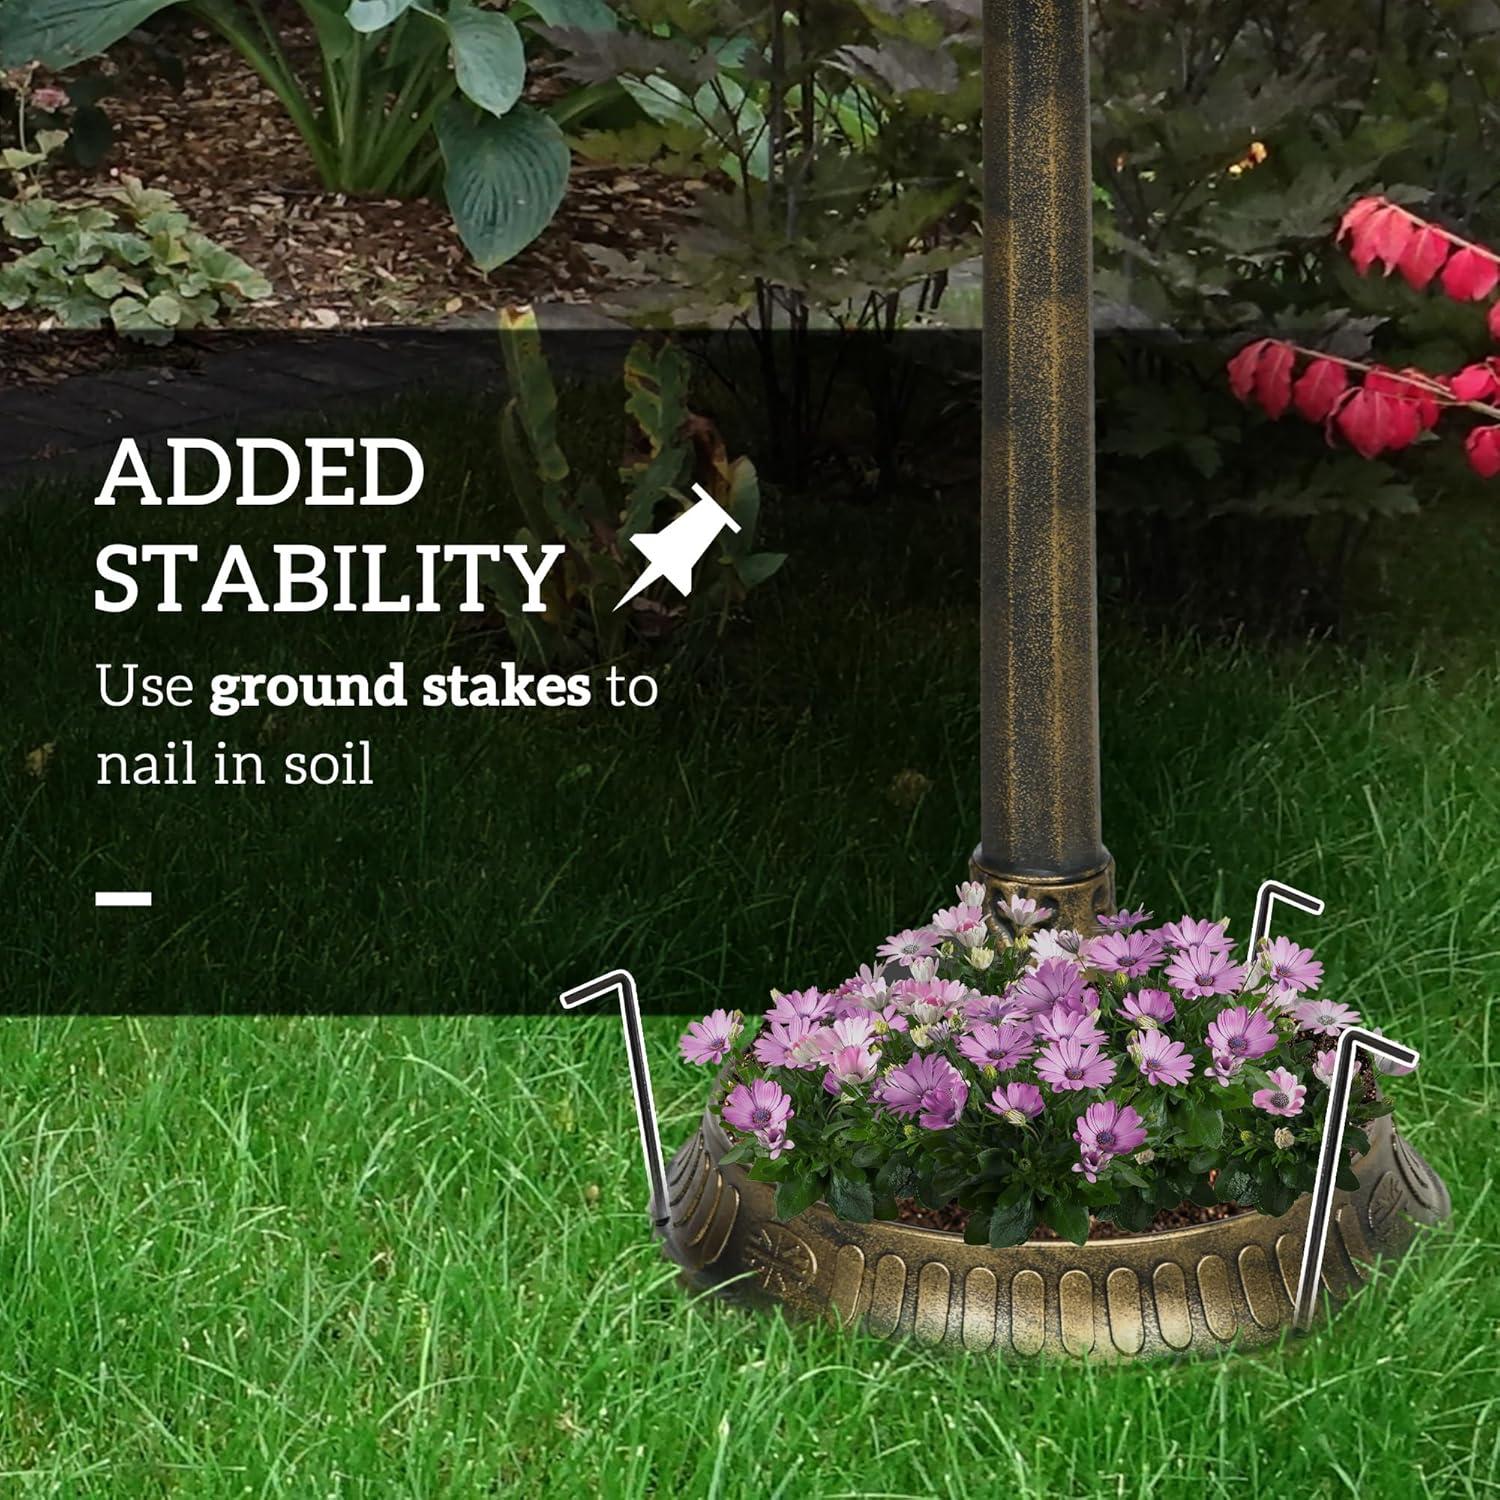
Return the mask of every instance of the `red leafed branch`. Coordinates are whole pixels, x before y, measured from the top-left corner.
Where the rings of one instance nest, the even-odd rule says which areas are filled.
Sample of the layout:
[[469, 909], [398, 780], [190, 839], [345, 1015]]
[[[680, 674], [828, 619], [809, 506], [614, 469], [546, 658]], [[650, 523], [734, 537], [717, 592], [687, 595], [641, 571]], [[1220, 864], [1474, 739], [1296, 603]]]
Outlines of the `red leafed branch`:
[[[1444, 294], [1460, 302], [1487, 300], [1500, 284], [1500, 253], [1469, 241], [1380, 197], [1360, 198], [1343, 216], [1335, 242], [1346, 246], [1352, 264], [1363, 276], [1377, 260], [1387, 276], [1396, 270], [1416, 291], [1426, 290], [1436, 278]], [[1500, 340], [1500, 302], [1490, 308], [1489, 319], [1491, 334]]]
[[[1270, 338], [1249, 343], [1230, 360], [1227, 371], [1231, 388], [1240, 400], [1260, 407], [1275, 420], [1292, 411], [1309, 422], [1323, 423], [1329, 442], [1341, 439], [1366, 458], [1406, 448], [1436, 426], [1446, 411], [1466, 412], [1482, 419], [1465, 434], [1465, 454], [1475, 473], [1490, 479], [1500, 472], [1500, 355], [1445, 376], [1413, 369], [1397, 370], [1347, 359]], [[1361, 275], [1378, 261], [1387, 275], [1396, 270], [1417, 291], [1436, 283], [1447, 296], [1462, 302], [1486, 301], [1500, 288], [1500, 254], [1466, 240], [1380, 197], [1359, 199], [1345, 214], [1336, 237]], [[1490, 305], [1487, 324], [1492, 337], [1500, 342], [1500, 303]]]

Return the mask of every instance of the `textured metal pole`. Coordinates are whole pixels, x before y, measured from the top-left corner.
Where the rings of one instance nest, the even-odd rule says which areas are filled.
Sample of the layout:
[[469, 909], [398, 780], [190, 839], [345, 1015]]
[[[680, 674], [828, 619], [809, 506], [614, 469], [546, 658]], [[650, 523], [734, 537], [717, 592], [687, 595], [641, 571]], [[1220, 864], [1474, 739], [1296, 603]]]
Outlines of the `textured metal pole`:
[[985, 277], [982, 538], [981, 841], [973, 865], [994, 899], [1024, 893], [1055, 907], [1062, 925], [1085, 928], [1113, 901], [1113, 864], [1101, 841], [1094, 529], [1091, 208], [1086, 0], [984, 0]]

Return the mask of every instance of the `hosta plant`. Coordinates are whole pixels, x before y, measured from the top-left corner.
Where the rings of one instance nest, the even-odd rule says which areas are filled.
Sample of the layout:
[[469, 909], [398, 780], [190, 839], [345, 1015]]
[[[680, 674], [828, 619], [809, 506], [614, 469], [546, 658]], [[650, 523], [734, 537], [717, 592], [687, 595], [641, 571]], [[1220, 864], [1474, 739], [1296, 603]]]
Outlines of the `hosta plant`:
[[[561, 130], [550, 116], [520, 102], [526, 79], [525, 43], [513, 15], [455, 0], [426, 5], [407, 0], [299, 0], [316, 40], [320, 66], [316, 86], [300, 72], [271, 13], [256, 0], [4, 0], [0, 5], [0, 67], [20, 67], [36, 61], [61, 69], [104, 52], [157, 11], [180, 2], [230, 42], [277, 96], [304, 141], [320, 179], [331, 189], [362, 195], [416, 196], [442, 184], [460, 236], [481, 268], [494, 268], [528, 245], [552, 219], [565, 190], [571, 161]], [[615, 24], [604, 0], [539, 0], [518, 13], [585, 29]]]
[[0, 309], [36, 312], [45, 328], [94, 329], [108, 325], [128, 337], [151, 343], [167, 343], [178, 331], [214, 326], [236, 305], [270, 296], [269, 282], [242, 259], [196, 230], [168, 193], [144, 188], [138, 179], [126, 177], [119, 186], [100, 190], [84, 201], [63, 204], [45, 196], [27, 175], [60, 141], [45, 136], [36, 141], [37, 150], [5, 152], [16, 196], [0, 201]]
[[[1311, 952], [1279, 936], [1242, 959], [1222, 923], [1185, 917], [1155, 928], [1144, 910], [1103, 917], [1096, 937], [1037, 927], [1051, 913], [1019, 898], [1003, 912], [1017, 935], [998, 940], [984, 918], [982, 886], [964, 885], [955, 905], [883, 943], [873, 963], [834, 987], [775, 993], [762, 1022], [748, 1027], [739, 1013], [717, 1010], [690, 1026], [680, 1045], [689, 1062], [724, 1065], [714, 1103], [734, 1145], [723, 1160], [748, 1163], [752, 1178], [775, 1182], [777, 1216], [788, 1219], [821, 1198], [844, 1220], [895, 1219], [904, 1201], [967, 1210], [966, 1239], [998, 1247], [1021, 1243], [1040, 1225], [1081, 1244], [1097, 1219], [1137, 1233], [1180, 1204], [1237, 1204], [1280, 1215], [1312, 1184], [1336, 1037], [1360, 1016], [1348, 1005], [1316, 996], [1323, 969]], [[1350, 1153], [1368, 1149], [1364, 1127], [1387, 1109], [1374, 1087], [1358, 1089], [1342, 1145]]]

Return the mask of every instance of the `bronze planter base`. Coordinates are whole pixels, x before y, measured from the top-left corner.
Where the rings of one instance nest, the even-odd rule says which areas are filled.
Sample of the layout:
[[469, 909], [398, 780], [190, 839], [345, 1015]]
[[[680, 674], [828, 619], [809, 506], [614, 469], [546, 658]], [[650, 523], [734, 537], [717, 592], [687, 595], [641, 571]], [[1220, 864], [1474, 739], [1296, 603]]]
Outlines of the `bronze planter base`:
[[[1033, 1241], [1003, 1251], [965, 1244], [959, 1235], [891, 1222], [846, 1223], [820, 1203], [784, 1225], [774, 1220], [772, 1187], [751, 1180], [740, 1165], [718, 1165], [729, 1144], [718, 1122], [706, 1112], [699, 1130], [675, 1155], [668, 1172], [670, 1220], [663, 1232], [667, 1254], [683, 1267], [688, 1284], [762, 1306], [779, 1305], [800, 1316], [832, 1315], [878, 1335], [911, 1337], [922, 1343], [1002, 1355], [1138, 1358], [1218, 1351], [1236, 1340], [1242, 1348], [1274, 1341], [1290, 1324], [1310, 1199], [1305, 1196], [1280, 1218], [1250, 1213], [1181, 1230], [1086, 1243]], [[1404, 1254], [1423, 1225], [1444, 1219], [1452, 1206], [1444, 1183], [1383, 1117], [1370, 1129], [1371, 1151], [1356, 1163], [1360, 1188], [1337, 1196], [1322, 1278], [1332, 1304], [1339, 1305], [1363, 1285], [1374, 1257]]]

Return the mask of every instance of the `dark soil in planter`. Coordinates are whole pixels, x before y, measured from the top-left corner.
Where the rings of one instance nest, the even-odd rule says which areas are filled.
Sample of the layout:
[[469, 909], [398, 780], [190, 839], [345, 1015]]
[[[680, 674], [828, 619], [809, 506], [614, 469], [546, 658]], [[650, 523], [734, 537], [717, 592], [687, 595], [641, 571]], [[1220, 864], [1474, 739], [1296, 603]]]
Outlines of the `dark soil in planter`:
[[[1175, 1207], [1159, 1212], [1144, 1233], [1151, 1234], [1186, 1228], [1223, 1220], [1254, 1211], [1239, 1204], [1218, 1204], [1203, 1206], [1185, 1201]], [[902, 1223], [962, 1234], [969, 1220], [969, 1211], [953, 1203], [935, 1211], [911, 1199], [898, 1200], [899, 1217]], [[1103, 1240], [1133, 1237], [1131, 1233], [1108, 1221], [1092, 1220], [1090, 1239]], [[1038, 1226], [1031, 1237], [1040, 1240], [1054, 1240], [1059, 1237], [1047, 1227]]]

